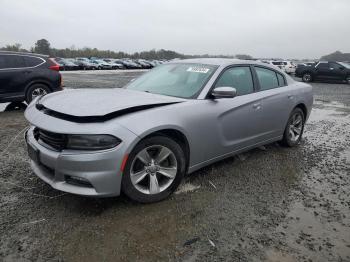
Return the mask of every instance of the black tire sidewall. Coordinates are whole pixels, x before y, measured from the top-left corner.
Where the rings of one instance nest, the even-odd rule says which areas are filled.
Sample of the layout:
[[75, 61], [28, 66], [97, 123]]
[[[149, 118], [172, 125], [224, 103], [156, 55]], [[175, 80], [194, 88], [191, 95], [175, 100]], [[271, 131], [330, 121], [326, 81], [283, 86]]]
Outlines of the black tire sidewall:
[[34, 84], [30, 86], [26, 92], [25, 101], [26, 99], [27, 104], [29, 104], [32, 100], [32, 93], [36, 88], [40, 88], [45, 89], [47, 93], [50, 93], [51, 91], [49, 87], [47, 85], [43, 84]]
[[[297, 107], [291, 113], [288, 119], [288, 121], [284, 132], [282, 141], [283, 145], [290, 147], [293, 147], [299, 144], [301, 140], [303, 134], [305, 123], [305, 116], [303, 110]], [[293, 115], [297, 113], [300, 113], [302, 117], [303, 125], [302, 123], [302, 128], [300, 136], [298, 140], [294, 142], [290, 140], [288, 132], [290, 123], [293, 116]]]
[[[124, 169], [122, 181], [122, 189], [123, 193], [133, 200], [137, 202], [144, 203], [151, 203], [160, 201], [166, 198], [174, 192], [180, 184], [185, 173], [186, 165], [186, 161], [184, 153], [182, 149], [179, 144], [170, 138], [166, 136], [154, 136], [145, 139], [139, 142], [132, 151], [129, 155], [126, 165]], [[157, 194], [153, 195], [144, 194], [135, 188], [131, 181], [130, 174], [131, 165], [136, 155], [143, 149], [152, 145], [161, 145], [165, 146], [171, 150], [174, 154], [177, 160], [178, 170], [175, 178], [171, 185], [165, 190]]]
[[[311, 82], [312, 80], [312, 75], [309, 73], [304, 73], [302, 77], [303, 82]], [[303, 78], [307, 75], [311, 76], [310, 77], [309, 80], [305, 80], [305, 78]]]

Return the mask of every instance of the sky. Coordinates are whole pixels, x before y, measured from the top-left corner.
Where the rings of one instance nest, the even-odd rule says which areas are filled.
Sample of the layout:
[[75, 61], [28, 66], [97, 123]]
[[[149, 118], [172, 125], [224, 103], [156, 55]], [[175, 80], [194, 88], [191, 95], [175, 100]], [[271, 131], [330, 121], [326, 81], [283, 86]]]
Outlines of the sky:
[[158, 0], [4, 0], [0, 0], [0, 47], [9, 44], [20, 43], [25, 48], [30, 48], [38, 39], [45, 38], [56, 48], [64, 48], [73, 46], [77, 48], [90, 47], [128, 52], [136, 52], [154, 49], [167, 49], [186, 54], [199, 54], [224, 55], [247, 54], [259, 58], [317, 58], [335, 51], [350, 52], [350, 0]]

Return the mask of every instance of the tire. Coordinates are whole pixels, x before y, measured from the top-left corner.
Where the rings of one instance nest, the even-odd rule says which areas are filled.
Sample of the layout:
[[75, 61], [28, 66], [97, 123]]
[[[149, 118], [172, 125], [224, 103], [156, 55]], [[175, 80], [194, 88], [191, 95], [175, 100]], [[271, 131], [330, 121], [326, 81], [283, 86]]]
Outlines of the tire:
[[312, 82], [313, 79], [311, 73], [307, 72], [308, 73], [304, 73], [302, 77], [302, 81], [305, 82]]
[[[291, 113], [289, 118], [284, 132], [282, 141], [281, 141], [283, 145], [289, 147], [293, 147], [299, 144], [301, 140], [303, 134], [305, 122], [305, 116], [303, 111], [298, 107], [291, 112]], [[298, 118], [301, 122], [299, 124]]]
[[[145, 203], [151, 203], [160, 201], [165, 199], [175, 191], [179, 185], [185, 173], [186, 159], [183, 151], [179, 144], [170, 138], [163, 136], [155, 136], [153, 137], [147, 138], [138, 143], [132, 151], [129, 156], [123, 173], [122, 186], [123, 193], [136, 202]], [[168, 176], [162, 175], [164, 171]], [[168, 152], [170, 152], [168, 156], [164, 158]], [[160, 154], [161, 150], [164, 154]]]
[[35, 97], [42, 95], [45, 95], [51, 92], [51, 91], [47, 85], [43, 84], [33, 84], [33, 85], [29, 87], [26, 93], [26, 97], [25, 99], [28, 105]]
[[350, 86], [350, 77], [349, 75], [346, 79], [347, 82]]

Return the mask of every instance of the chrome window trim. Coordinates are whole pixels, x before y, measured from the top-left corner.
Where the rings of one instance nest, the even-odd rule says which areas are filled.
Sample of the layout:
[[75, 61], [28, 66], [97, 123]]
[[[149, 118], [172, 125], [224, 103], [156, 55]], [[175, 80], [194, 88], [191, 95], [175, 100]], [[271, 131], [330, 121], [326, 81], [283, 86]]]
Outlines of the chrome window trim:
[[45, 62], [46, 64], [46, 60], [40, 57], [36, 56], [29, 55], [17, 54], [2, 54], [0, 55], [9, 56], [15, 56], [30, 57], [37, 58], [42, 60], [42, 62], [35, 66], [30, 67], [26, 67], [10, 68], [6, 68], [0, 69], [0, 71], [7, 70], [15, 70], [26, 69], [35, 68], [40, 66], [44, 64]]
[[321, 63], [326, 64], [330, 63], [326, 61], [319, 61], [315, 66], [316, 69]]

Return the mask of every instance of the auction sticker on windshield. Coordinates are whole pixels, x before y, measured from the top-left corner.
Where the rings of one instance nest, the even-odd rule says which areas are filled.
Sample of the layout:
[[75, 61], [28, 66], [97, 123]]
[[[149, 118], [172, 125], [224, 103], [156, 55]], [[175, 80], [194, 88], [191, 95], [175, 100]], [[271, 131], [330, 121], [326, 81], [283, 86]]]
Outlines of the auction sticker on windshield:
[[186, 70], [189, 72], [205, 73], [206, 73], [210, 70], [209, 68], [199, 67], [190, 67]]

